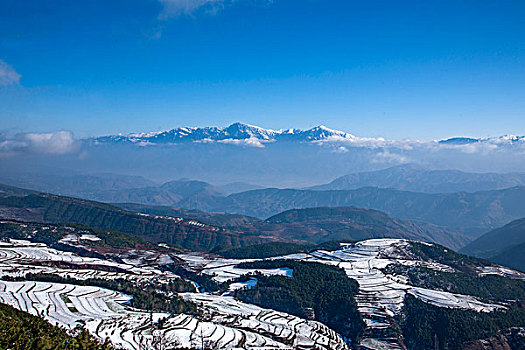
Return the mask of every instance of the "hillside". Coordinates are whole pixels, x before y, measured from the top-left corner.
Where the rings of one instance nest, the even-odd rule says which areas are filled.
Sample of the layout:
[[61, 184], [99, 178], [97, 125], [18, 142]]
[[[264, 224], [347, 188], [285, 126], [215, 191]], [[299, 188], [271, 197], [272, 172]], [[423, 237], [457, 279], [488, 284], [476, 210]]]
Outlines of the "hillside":
[[469, 245], [462, 249], [462, 252], [469, 254], [486, 258], [497, 254], [508, 248], [525, 242], [525, 217], [511, 222], [504, 226], [488, 232], [472, 242]]
[[238, 214], [222, 213], [207, 212], [194, 209], [186, 209], [168, 206], [147, 205], [132, 203], [112, 203], [118, 207], [130, 211], [153, 215], [157, 215], [175, 217], [181, 217], [189, 219], [194, 219], [209, 225], [220, 226], [233, 229], [245, 224], [251, 224], [262, 220], [258, 218]]
[[271, 234], [288, 239], [301, 239], [316, 244], [328, 241], [355, 241], [373, 238], [400, 238], [438, 243], [456, 249], [470, 242], [468, 238], [459, 234], [455, 234], [435, 226], [426, 224], [417, 224], [408, 220], [392, 218], [381, 211], [352, 207], [321, 207], [317, 208], [297, 209], [289, 210], [271, 217], [264, 221], [253, 224], [253, 232], [259, 232], [263, 235]]
[[67, 197], [38, 193], [26, 195], [0, 195], [0, 218], [26, 221], [60, 223], [73, 223], [86, 225], [92, 227], [119, 231], [132, 234], [153, 241], [161, 241], [178, 245], [185, 248], [204, 251], [212, 249], [216, 246], [238, 246], [265, 241], [264, 239], [242, 235], [219, 227], [199, 223], [195, 221], [164, 217], [158, 217], [135, 213], [102, 203]]
[[148, 206], [133, 204], [118, 204], [118, 206], [129, 210], [155, 215], [177, 216], [194, 219], [207, 224], [220, 226], [249, 235], [258, 235], [266, 237], [275, 237], [283, 240], [303, 242], [314, 244], [330, 241], [353, 241], [371, 238], [404, 238], [439, 243], [454, 249], [458, 249], [472, 240], [467, 236], [449, 231], [431, 224], [415, 223], [408, 220], [393, 218], [380, 211], [353, 207], [324, 207], [301, 209], [294, 209], [283, 212], [264, 220], [238, 214], [216, 213], [209, 213], [196, 210], [189, 210], [158, 206]]
[[525, 218], [513, 221], [506, 225], [486, 233], [466, 246], [461, 250], [463, 253], [485, 258], [487, 258], [503, 265], [522, 270], [525, 270]]
[[525, 272], [525, 242], [505, 249], [499, 253], [493, 256], [489, 257], [489, 259], [499, 264], [506, 266]]

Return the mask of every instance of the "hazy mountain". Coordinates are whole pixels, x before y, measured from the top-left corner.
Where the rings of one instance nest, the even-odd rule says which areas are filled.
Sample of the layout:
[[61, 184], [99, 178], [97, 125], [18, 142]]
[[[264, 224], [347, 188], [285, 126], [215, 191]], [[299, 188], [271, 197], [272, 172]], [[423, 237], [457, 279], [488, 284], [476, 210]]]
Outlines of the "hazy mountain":
[[[157, 207], [128, 204], [120, 204], [124, 208], [149, 214], [145, 216], [107, 204], [73, 198], [41, 193], [27, 193], [21, 189], [7, 187], [5, 192], [0, 192], [0, 218], [39, 222], [65, 223], [69, 222], [130, 233], [154, 241], [165, 241], [198, 250], [208, 250], [220, 245], [241, 246], [249, 243], [278, 240], [282, 241], [318, 243], [331, 240], [350, 241], [372, 238], [403, 238], [440, 243], [455, 249], [466, 244], [470, 240], [465, 237], [428, 224], [417, 224], [407, 220], [391, 218], [383, 212], [359, 208], [314, 208], [287, 211], [263, 221], [256, 218], [224, 213], [210, 213], [165, 207]], [[193, 225], [185, 220], [197, 220], [205, 225]]]
[[504, 226], [488, 232], [464, 247], [461, 251], [466, 254], [472, 255], [489, 259], [497, 263], [517, 269], [525, 272], [525, 217], [511, 222]]
[[289, 209], [329, 206], [354, 206], [379, 210], [395, 217], [419, 221], [438, 225], [447, 229], [476, 237], [490, 229], [498, 227], [518, 218], [525, 216], [525, 207], [523, 203], [525, 196], [525, 187], [516, 187], [507, 189], [469, 193], [464, 192], [441, 194], [432, 194], [368, 187], [355, 190], [343, 191], [322, 191], [283, 189], [268, 189], [249, 191], [230, 195], [215, 201], [195, 202], [188, 203], [180, 202], [181, 207], [200, 209], [206, 211], [217, 211], [235, 213], [263, 218], [268, 217]]
[[0, 173], [0, 182], [14, 186], [57, 194], [74, 196], [86, 198], [91, 198], [96, 197], [97, 193], [107, 191], [116, 191], [125, 189], [140, 188], [158, 185], [156, 183], [140, 176], [133, 176], [118, 174], [103, 173], [101, 174], [70, 174], [19, 172], [4, 171]]
[[392, 188], [409, 191], [433, 193], [444, 193], [465, 191], [470, 192], [500, 189], [525, 185], [525, 173], [510, 173], [506, 174], [494, 173], [469, 173], [457, 170], [428, 170], [416, 165], [403, 165], [376, 171], [355, 173], [340, 177], [327, 184], [311, 187], [307, 189], [320, 190], [351, 190], [369, 186], [385, 188]]
[[523, 144], [525, 141], [525, 136], [509, 135], [503, 135], [505, 136], [482, 138], [456, 137], [438, 141], [440, 144], [457, 145], [462, 145], [479, 143], [496, 144]]
[[[94, 200], [112, 203], [133, 203], [203, 210], [207, 212], [222, 212], [240, 214], [264, 219], [286, 210], [313, 207], [354, 206], [384, 211], [390, 216], [438, 225], [450, 231], [459, 232], [474, 237], [519, 218], [525, 216], [525, 210], [521, 204], [525, 196], [524, 186], [506, 189], [489, 191], [442, 193], [427, 193], [368, 187], [351, 190], [329, 190], [261, 189], [229, 194], [224, 188], [201, 181], [182, 179], [168, 182], [159, 186], [153, 186], [138, 188], [121, 188], [140, 183], [150, 184], [147, 180], [131, 177], [134, 181], [123, 181], [129, 178], [125, 176], [123, 180], [111, 178], [107, 181], [97, 182], [99, 178], [82, 183], [78, 191], [72, 195]], [[520, 181], [520, 174], [470, 174], [457, 171], [433, 171], [423, 170], [413, 166], [404, 166], [342, 178], [334, 181], [331, 185], [352, 183], [355, 187], [371, 182], [377, 185], [427, 189], [443, 189], [453, 187], [500, 186]], [[115, 182], [117, 189], [96, 191], [99, 187], [106, 188]], [[93, 184], [90, 190], [89, 184]]]
[[232, 182], [234, 183], [230, 183], [223, 185], [219, 186], [223, 193], [227, 194], [238, 193], [246, 191], [264, 188], [263, 186], [248, 183], [242, 182]]

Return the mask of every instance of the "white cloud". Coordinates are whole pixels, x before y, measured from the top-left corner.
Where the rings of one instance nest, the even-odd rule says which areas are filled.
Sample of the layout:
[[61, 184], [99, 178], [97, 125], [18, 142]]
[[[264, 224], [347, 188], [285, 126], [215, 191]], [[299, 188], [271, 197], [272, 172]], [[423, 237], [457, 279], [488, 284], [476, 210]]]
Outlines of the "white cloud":
[[214, 12], [223, 7], [228, 3], [235, 1], [233, 0], [159, 0], [163, 7], [163, 8], [159, 16], [160, 19], [167, 19], [171, 17], [176, 17], [182, 15], [186, 15], [191, 14], [197, 10], [201, 8], [206, 8], [211, 11]]
[[346, 147], [342, 146], [338, 147], [331, 152], [335, 153], [345, 153], [349, 151]]
[[371, 161], [374, 163], [379, 163], [383, 164], [386, 163], [391, 164], [393, 163], [398, 164], [409, 163], [411, 159], [403, 155], [395, 153], [391, 153], [389, 150], [385, 150], [376, 154], [375, 154]]
[[[205, 10], [209, 13], [214, 14], [226, 7], [238, 1], [244, 1], [242, 0], [159, 0], [163, 7], [158, 19], [165, 20], [172, 17], [177, 17], [183, 15], [190, 15], [199, 10]], [[274, 0], [243, 0], [254, 3], [271, 4]]]
[[251, 137], [246, 139], [233, 139], [231, 138], [227, 139], [215, 140], [208, 138], [192, 141], [195, 143], [204, 143], [208, 144], [217, 143], [234, 145], [239, 146], [244, 146], [260, 148], [265, 148], [264, 143], [274, 142], [274, 140], [265, 140], [254, 137]]
[[254, 147], [260, 148], [264, 148], [266, 146], [262, 143], [266, 141], [253, 137], [250, 138], [246, 139], [227, 139], [219, 140], [216, 142], [220, 143], [236, 145]]
[[0, 59], [0, 86], [4, 86], [20, 84], [19, 83], [21, 76], [21, 75], [14, 70], [11, 66], [4, 61]]
[[471, 154], [487, 154], [491, 152], [499, 149], [499, 145], [489, 141], [484, 142], [479, 142], [467, 144], [440, 144], [436, 142], [428, 144], [432, 150], [433, 147], [437, 150], [456, 150], [464, 153]]
[[78, 149], [79, 145], [70, 131], [59, 131], [51, 133], [30, 133], [18, 134], [12, 139], [5, 139], [0, 142], [0, 155], [5, 156], [11, 156], [23, 153], [42, 154], [65, 154], [70, 153]]

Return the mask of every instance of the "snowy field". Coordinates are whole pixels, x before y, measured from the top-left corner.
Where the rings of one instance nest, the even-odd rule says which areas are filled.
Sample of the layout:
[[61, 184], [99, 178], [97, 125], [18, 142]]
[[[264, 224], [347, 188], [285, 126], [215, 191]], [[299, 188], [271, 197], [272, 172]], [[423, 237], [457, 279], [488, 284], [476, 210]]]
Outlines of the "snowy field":
[[95, 318], [102, 319], [121, 317], [128, 313], [122, 305], [130, 300], [130, 297], [117, 292], [97, 287], [72, 285], [56, 283], [26, 281], [22, 282], [10, 282], [0, 281], [0, 302], [10, 305], [18, 309], [34, 315], [43, 317], [53, 324], [68, 328], [72, 328], [84, 322]]
[[[182, 294], [185, 299], [198, 303], [202, 316], [197, 317], [183, 314], [173, 315], [162, 313], [152, 314], [126, 306], [131, 297], [104, 288], [56, 283], [27, 281], [16, 282], [0, 281], [0, 301], [16, 308], [44, 318], [53, 324], [72, 329], [81, 324], [93, 334], [103, 340], [108, 339], [119, 349], [143, 349], [160, 340], [168, 343], [188, 347], [205, 345], [223, 349], [243, 348], [287, 349], [302, 348], [325, 350], [334, 349], [349, 349], [342, 338], [332, 330], [320, 323], [306, 320], [290, 315], [239, 302], [231, 297], [192, 293]], [[93, 277], [106, 279], [125, 278], [136, 281], [148, 279], [162, 283], [178, 276], [149, 267], [138, 267], [131, 264], [123, 264], [107, 260], [81, 257], [72, 253], [59, 251], [42, 244], [16, 240], [8, 242], [0, 242], [0, 272], [2, 276], [21, 277], [29, 273], [51, 273], [65, 277], [84, 279]], [[266, 273], [293, 277], [290, 269], [267, 270]], [[233, 268], [215, 260], [208, 270]], [[251, 280], [230, 288], [253, 287], [257, 281]], [[252, 270], [241, 270], [234, 273], [244, 274]], [[117, 271], [103, 271], [109, 268]], [[67, 263], [67, 267], [60, 264]]]
[[[420, 266], [440, 271], [451, 272], [455, 270], [449, 266], [433, 262], [427, 262], [415, 259], [408, 251], [409, 242], [399, 239], [372, 239], [352, 244], [342, 244], [340, 249], [335, 251], [318, 250], [307, 254], [303, 253], [277, 257], [272, 259], [288, 259], [315, 262], [337, 266], [343, 268], [348, 276], [359, 283], [359, 293], [356, 298], [358, 308], [367, 326], [366, 334], [370, 334], [372, 338], [365, 338], [361, 344], [370, 349], [400, 349], [394, 339], [372, 339], [375, 334], [384, 334], [391, 326], [389, 318], [399, 314], [403, 306], [403, 302], [406, 294], [410, 294], [423, 301], [433, 305], [441, 307], [467, 309], [482, 312], [488, 312], [505, 307], [498, 305], [484, 303], [473, 297], [411, 286], [406, 278], [384, 274], [381, 270], [391, 264], [398, 263], [408, 266]], [[238, 269], [234, 266], [241, 262], [254, 260], [212, 259], [208, 256], [192, 255], [188, 261], [191, 266], [201, 269], [203, 273], [215, 274], [214, 279], [221, 282], [255, 270]], [[486, 271], [482, 272], [501, 274], [500, 270], [492, 271]], [[272, 274], [264, 270], [260, 272]], [[179, 258], [184, 259], [184, 255]]]
[[[145, 347], [156, 339], [162, 339], [169, 344], [177, 344], [184, 347], [199, 347], [203, 344], [220, 349], [233, 349], [237, 348], [248, 349], [254, 348], [275, 349], [297, 349], [342, 350], [349, 349], [342, 339], [332, 330], [320, 323], [301, 319], [297, 317], [247, 304], [237, 301], [230, 297], [218, 296], [194, 293], [184, 293], [183, 298], [204, 305], [205, 315], [199, 319], [189, 315], [180, 314], [167, 317], [160, 328], [150, 326], [150, 319], [148, 314], [133, 314], [128, 317], [119, 319], [103, 319], [90, 321], [86, 325], [88, 330], [102, 339], [109, 338], [113, 344], [128, 349], [138, 349], [140, 344]], [[157, 321], [166, 315], [154, 314], [153, 319]]]
[[12, 240], [8, 242], [0, 242], [0, 276], [22, 277], [29, 273], [52, 273], [64, 277], [69, 277], [79, 279], [97, 278], [110, 279], [122, 278], [138, 282], [145, 281], [152, 281], [163, 283], [179, 277], [174, 274], [150, 267], [131, 263], [118, 263], [113, 261], [87, 257], [82, 257], [70, 252], [60, 251], [49, 247], [42, 243], [33, 243], [22, 240]]

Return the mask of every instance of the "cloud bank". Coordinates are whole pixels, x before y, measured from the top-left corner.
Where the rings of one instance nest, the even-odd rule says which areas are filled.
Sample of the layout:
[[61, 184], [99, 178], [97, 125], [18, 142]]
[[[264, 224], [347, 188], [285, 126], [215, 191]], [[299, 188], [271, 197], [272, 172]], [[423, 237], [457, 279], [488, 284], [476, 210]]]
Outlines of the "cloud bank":
[[0, 59], [0, 87], [2, 86], [15, 85], [19, 84], [20, 79], [21, 75], [15, 71], [13, 67], [8, 64], [4, 61]]
[[70, 131], [56, 131], [58, 132], [46, 133], [25, 133], [16, 135], [15, 137], [10, 139], [6, 138], [0, 141], [0, 155], [5, 157], [23, 154], [38, 154], [61, 155], [73, 152], [78, 149], [79, 145]]

